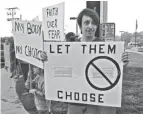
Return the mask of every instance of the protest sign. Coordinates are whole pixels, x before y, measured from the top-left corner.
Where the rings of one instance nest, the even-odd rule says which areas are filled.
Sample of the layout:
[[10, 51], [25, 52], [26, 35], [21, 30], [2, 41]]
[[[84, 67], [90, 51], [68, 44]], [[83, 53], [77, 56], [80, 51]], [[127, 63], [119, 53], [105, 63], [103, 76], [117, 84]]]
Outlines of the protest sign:
[[19, 20], [17, 21], [13, 21], [12, 23], [14, 39], [15, 48], [16, 58], [17, 58], [24, 61], [34, 65], [38, 67], [43, 68], [43, 62], [41, 60], [41, 53], [43, 49], [43, 45], [42, 32], [42, 23], [38, 21], [21, 21], [23, 20], [19, 21]]
[[124, 43], [122, 42], [91, 42], [72, 42], [74, 43], [66, 42], [47, 42], [44, 48], [45, 48], [46, 51], [48, 56], [48, 61], [44, 63], [45, 88], [46, 99], [51, 100], [67, 102], [78, 103], [97, 105], [106, 106], [120, 107], [121, 105], [122, 80], [123, 68], [123, 64], [121, 60], [122, 54], [124, 50]]
[[62, 3], [52, 6], [44, 8], [43, 9], [43, 20], [42, 24], [43, 22], [44, 37], [44, 41], [64, 41], [65, 37], [64, 36], [64, 2]]

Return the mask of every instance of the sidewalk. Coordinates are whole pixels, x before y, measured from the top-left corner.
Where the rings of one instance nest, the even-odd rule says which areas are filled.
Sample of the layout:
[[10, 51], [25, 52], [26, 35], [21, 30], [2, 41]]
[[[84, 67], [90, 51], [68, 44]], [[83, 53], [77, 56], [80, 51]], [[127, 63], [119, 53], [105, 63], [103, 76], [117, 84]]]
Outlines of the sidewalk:
[[17, 96], [15, 90], [15, 83], [13, 79], [9, 78], [11, 74], [4, 69], [0, 69], [1, 75], [1, 114], [28, 114], [28, 112], [24, 109]]

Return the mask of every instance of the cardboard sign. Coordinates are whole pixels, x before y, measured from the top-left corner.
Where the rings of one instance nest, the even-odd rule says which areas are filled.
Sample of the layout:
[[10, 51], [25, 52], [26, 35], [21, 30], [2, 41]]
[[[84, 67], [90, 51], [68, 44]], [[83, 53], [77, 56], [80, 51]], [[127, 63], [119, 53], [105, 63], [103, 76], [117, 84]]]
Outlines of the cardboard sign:
[[124, 50], [124, 43], [122, 42], [95, 42], [72, 42], [74, 43], [66, 42], [46, 42], [44, 47], [47, 52], [48, 57], [48, 61], [44, 63], [45, 82], [46, 86], [45, 88], [46, 94], [46, 98], [49, 100], [77, 103], [97, 105], [105, 106], [109, 106], [120, 107], [121, 105], [122, 80], [123, 68], [123, 64], [121, 60], [121, 57]]
[[52, 6], [44, 8], [43, 9], [43, 20], [42, 24], [43, 22], [44, 37], [44, 41], [64, 41], [65, 37], [64, 36], [64, 2], [62, 3]]
[[15, 48], [16, 58], [17, 58], [24, 61], [34, 65], [38, 67], [43, 68], [43, 62], [41, 60], [41, 53], [43, 49], [43, 45], [42, 32], [42, 23], [38, 21], [13, 21], [12, 23], [14, 39]]

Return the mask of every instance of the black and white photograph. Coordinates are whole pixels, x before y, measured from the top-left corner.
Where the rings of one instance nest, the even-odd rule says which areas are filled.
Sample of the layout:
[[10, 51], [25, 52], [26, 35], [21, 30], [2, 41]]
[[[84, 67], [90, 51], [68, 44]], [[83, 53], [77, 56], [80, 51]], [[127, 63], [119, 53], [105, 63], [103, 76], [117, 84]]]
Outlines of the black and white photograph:
[[92, 1], [84, 0], [33, 0], [26, 0], [22, 1], [18, 0], [4, 0], [0, 5], [0, 12], [1, 16], [0, 21], [0, 28], [1, 50], [0, 55], [1, 59], [0, 76], [0, 80], [1, 97], [0, 106], [1, 114], [143, 114], [143, 17], [142, 13], [143, 9], [141, 0], [125, 0]]

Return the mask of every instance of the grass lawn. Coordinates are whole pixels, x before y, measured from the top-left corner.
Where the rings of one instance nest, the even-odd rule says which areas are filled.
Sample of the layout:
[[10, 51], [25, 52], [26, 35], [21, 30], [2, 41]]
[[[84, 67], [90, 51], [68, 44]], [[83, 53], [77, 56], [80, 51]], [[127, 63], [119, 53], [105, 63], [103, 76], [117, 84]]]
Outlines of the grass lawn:
[[122, 96], [122, 106], [121, 108], [117, 108], [117, 114], [143, 114], [143, 66], [142, 68], [140, 67], [128, 67], [124, 69], [123, 81]]

